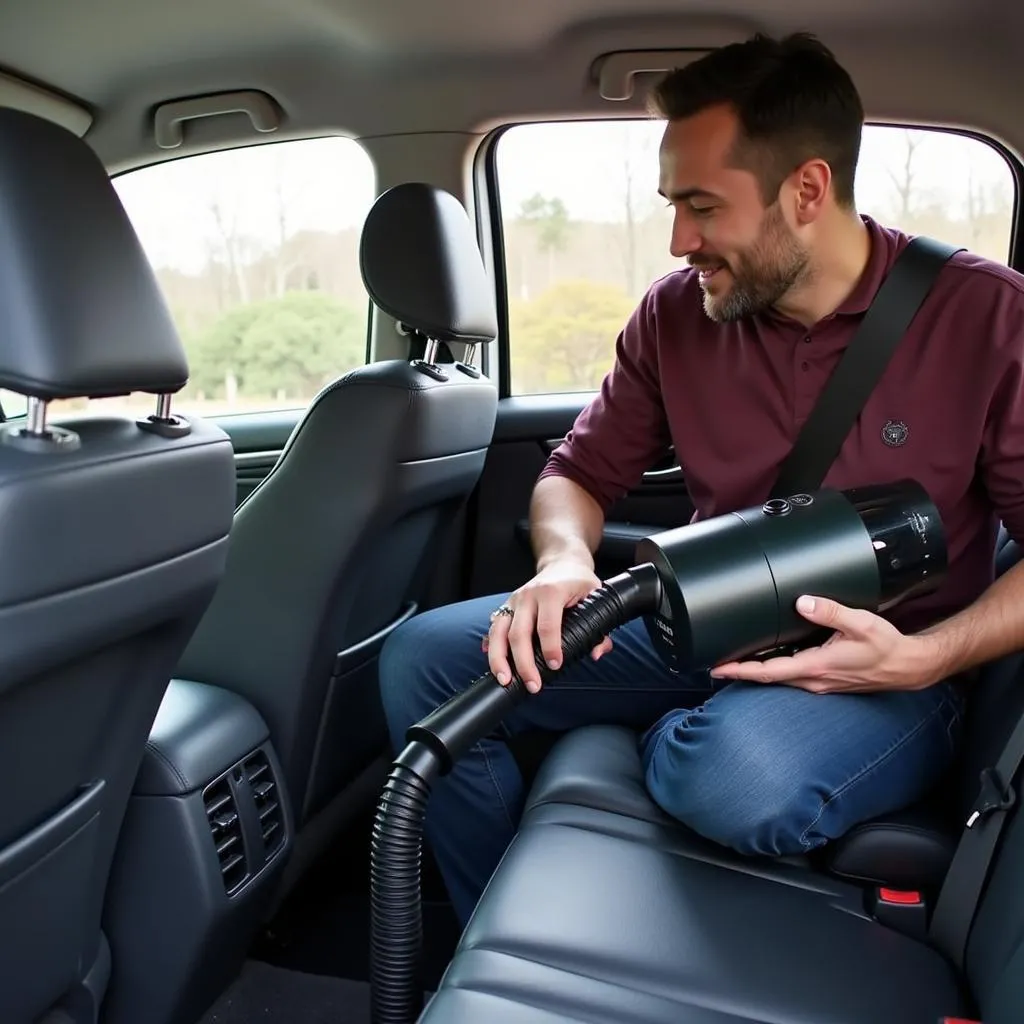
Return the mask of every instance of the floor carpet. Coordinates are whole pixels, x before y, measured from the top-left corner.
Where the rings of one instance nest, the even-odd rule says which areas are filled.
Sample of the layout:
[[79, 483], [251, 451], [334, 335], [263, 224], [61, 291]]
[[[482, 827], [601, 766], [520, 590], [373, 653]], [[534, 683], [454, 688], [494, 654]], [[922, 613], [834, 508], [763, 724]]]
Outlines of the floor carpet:
[[368, 983], [290, 970], [259, 961], [249, 960], [238, 978], [210, 1009], [199, 1024], [370, 1024], [370, 992]]

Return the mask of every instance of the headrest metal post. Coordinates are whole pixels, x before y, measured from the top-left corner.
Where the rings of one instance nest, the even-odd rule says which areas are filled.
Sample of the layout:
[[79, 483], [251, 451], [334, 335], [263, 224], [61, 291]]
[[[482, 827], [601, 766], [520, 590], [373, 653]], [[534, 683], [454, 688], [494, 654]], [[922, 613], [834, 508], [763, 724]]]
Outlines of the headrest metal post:
[[0, 429], [0, 444], [6, 445], [39, 454], [76, 451], [80, 446], [80, 436], [72, 430], [57, 426], [51, 426], [48, 422], [48, 401], [37, 396], [27, 396], [27, 410], [24, 424], [17, 420], [4, 422]]
[[27, 400], [27, 410], [25, 434], [35, 437], [44, 438], [48, 435], [47, 420], [48, 403], [41, 398], [29, 396]]
[[171, 394], [158, 394], [157, 404], [156, 419], [163, 421], [167, 421], [172, 419], [171, 407], [172, 399]]
[[160, 393], [157, 398], [157, 407], [156, 412], [145, 419], [136, 421], [137, 425], [142, 429], [166, 438], [176, 438], [186, 436], [192, 431], [188, 418], [171, 413], [172, 393]]

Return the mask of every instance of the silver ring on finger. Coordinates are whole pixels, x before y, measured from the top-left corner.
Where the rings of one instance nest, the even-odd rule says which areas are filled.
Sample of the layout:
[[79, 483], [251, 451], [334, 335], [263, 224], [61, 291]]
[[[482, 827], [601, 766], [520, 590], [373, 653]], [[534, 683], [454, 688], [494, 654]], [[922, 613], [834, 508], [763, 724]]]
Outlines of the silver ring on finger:
[[514, 614], [514, 609], [509, 604], [505, 603], [490, 613], [490, 622], [493, 624], [499, 617], [504, 616], [512, 617]]

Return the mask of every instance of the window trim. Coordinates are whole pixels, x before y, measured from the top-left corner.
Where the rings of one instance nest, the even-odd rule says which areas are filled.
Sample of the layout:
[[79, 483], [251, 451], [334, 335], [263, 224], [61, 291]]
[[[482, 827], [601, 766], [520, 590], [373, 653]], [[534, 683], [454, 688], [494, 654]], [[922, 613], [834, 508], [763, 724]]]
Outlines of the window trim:
[[481, 248], [490, 248], [492, 262], [498, 334], [495, 344], [497, 348], [497, 383], [499, 399], [511, 397], [511, 371], [509, 325], [509, 309], [504, 226], [497, 172], [497, 151], [501, 138], [512, 128], [533, 122], [516, 122], [500, 126], [487, 134], [478, 152], [475, 164], [477, 186], [475, 190], [478, 231], [483, 231], [482, 205], [486, 205], [488, 216], [487, 239], [480, 238]]
[[[497, 169], [497, 149], [504, 134], [514, 128], [536, 124], [562, 124], [631, 122], [645, 120], [642, 114], [620, 117], [590, 117], [516, 121], [502, 124], [487, 133], [478, 149], [474, 163], [475, 205], [478, 234], [481, 246], [490, 250], [493, 267], [498, 333], [496, 341], [498, 372], [497, 382], [499, 399], [529, 397], [513, 394], [511, 388], [511, 349], [504, 226]], [[978, 130], [935, 123], [924, 124], [883, 120], [866, 119], [863, 126], [939, 132], [964, 137], [987, 145], [1003, 158], [1010, 171], [1014, 189], [1007, 259], [1007, 265], [1019, 273], [1024, 273], [1024, 164], [1018, 156], [999, 140]], [[593, 396], [597, 391], [573, 393], [582, 396]], [[482, 214], [484, 208], [488, 214], [486, 228]]]

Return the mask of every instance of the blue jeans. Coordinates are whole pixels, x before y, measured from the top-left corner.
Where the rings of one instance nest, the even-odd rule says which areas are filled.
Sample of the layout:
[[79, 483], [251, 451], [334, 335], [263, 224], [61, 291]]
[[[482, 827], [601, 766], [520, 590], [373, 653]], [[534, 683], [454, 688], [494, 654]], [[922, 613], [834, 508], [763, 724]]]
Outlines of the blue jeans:
[[[642, 621], [635, 620], [613, 632], [614, 649], [595, 663], [588, 656], [562, 670], [539, 694], [527, 698], [503, 724], [506, 735], [538, 730], [562, 732], [588, 724], [622, 724], [641, 731], [640, 748], [648, 792], [661, 808], [703, 836], [748, 855], [802, 854], [839, 836], [858, 823], [913, 802], [933, 784], [950, 763], [958, 739], [962, 714], [961, 695], [952, 683], [941, 683], [921, 691], [858, 695], [818, 695], [792, 687], [712, 681], [705, 673], [686, 679], [669, 673], [652, 647]], [[517, 827], [526, 796], [521, 775], [507, 744], [494, 737], [479, 741], [432, 790], [424, 827], [460, 921], [466, 922]], [[481, 643], [491, 612], [507, 594], [477, 599], [425, 612], [396, 630], [384, 647], [379, 664], [381, 695], [394, 749], [403, 750], [407, 729], [488, 669]]]

